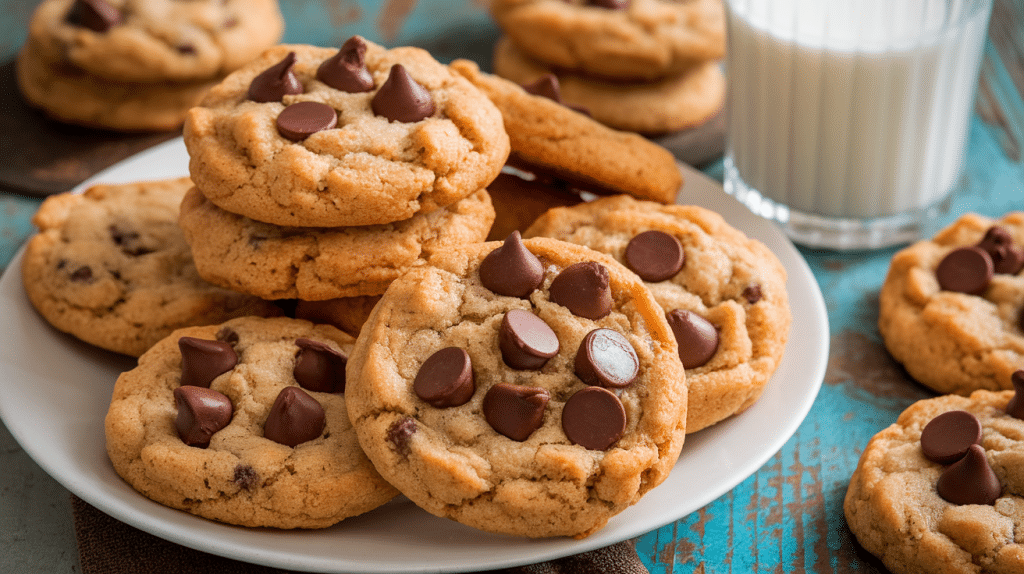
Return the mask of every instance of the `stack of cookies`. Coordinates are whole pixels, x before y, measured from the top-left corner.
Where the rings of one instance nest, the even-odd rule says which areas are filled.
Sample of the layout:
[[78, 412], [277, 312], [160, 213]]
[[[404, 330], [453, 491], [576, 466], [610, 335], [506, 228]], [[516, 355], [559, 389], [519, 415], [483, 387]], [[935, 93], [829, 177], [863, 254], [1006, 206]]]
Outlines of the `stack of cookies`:
[[198, 103], [211, 86], [280, 39], [284, 25], [276, 0], [44, 0], [37, 8], [31, 21], [28, 38], [17, 58], [18, 85], [27, 102], [60, 121], [94, 127], [128, 131], [175, 129], [181, 125], [188, 109]]
[[299, 299], [298, 315], [321, 312], [328, 300], [332, 309], [364, 310], [400, 274], [423, 263], [435, 251], [485, 239], [495, 216], [485, 187], [496, 177], [509, 153], [509, 143], [499, 111], [478, 89], [418, 48], [405, 47], [388, 50], [354, 36], [340, 50], [298, 45], [275, 46], [223, 81], [189, 114], [184, 131], [194, 188], [182, 202], [180, 222], [201, 276], [216, 284], [266, 299]]
[[725, 51], [724, 9], [721, 0], [491, 0], [490, 12], [504, 34], [495, 47], [493, 66], [497, 74], [521, 84], [531, 83], [548, 73], [557, 76], [566, 103], [584, 108], [597, 120], [613, 128], [651, 135], [665, 134], [697, 126], [716, 114], [724, 104], [725, 80], [718, 63]]

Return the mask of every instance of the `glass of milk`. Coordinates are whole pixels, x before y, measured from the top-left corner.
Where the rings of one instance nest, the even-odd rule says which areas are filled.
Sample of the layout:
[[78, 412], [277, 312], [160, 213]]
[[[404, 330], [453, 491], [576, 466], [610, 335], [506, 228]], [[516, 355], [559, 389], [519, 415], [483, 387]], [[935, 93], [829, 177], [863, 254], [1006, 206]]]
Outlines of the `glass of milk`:
[[839, 250], [873, 248], [908, 242], [918, 238], [956, 186], [961, 171], [992, 0], [725, 0], [728, 30], [727, 150], [725, 160], [725, 189], [757, 213], [780, 223], [796, 243]]

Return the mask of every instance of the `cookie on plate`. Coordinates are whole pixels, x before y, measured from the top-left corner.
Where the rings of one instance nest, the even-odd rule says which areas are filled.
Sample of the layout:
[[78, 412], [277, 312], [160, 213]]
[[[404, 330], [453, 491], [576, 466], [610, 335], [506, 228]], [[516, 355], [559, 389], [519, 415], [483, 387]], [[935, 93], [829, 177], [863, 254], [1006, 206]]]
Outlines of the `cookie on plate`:
[[580, 246], [543, 238], [521, 241], [517, 232], [503, 242], [480, 243], [433, 255], [429, 265], [412, 270], [391, 284], [360, 332], [347, 369], [349, 414], [364, 449], [385, 478], [425, 510], [483, 530], [529, 537], [588, 536], [664, 480], [676, 461], [685, 436], [686, 380], [665, 316], [641, 281], [611, 258]]
[[665, 205], [618, 196], [549, 211], [524, 232], [523, 237], [548, 237], [575, 243], [609, 255], [642, 278], [665, 314], [675, 336], [689, 386], [686, 431], [691, 434], [747, 409], [759, 398], [783, 356], [791, 321], [784, 266], [765, 245], [730, 226], [720, 215], [698, 206]]
[[219, 323], [243, 315], [281, 315], [281, 310], [271, 302], [218, 287], [202, 279], [194, 266], [188, 246], [177, 224], [179, 203], [192, 184], [188, 178], [96, 185], [81, 194], [69, 193], [51, 196], [44, 201], [32, 220], [39, 231], [28, 241], [22, 263], [24, 286], [30, 301], [44, 319], [56, 328], [89, 343], [119, 353], [137, 356], [179, 327]]
[[186, 328], [170, 334], [141, 357], [137, 367], [119, 376], [105, 421], [107, 451], [117, 473], [137, 491], [159, 503], [210, 519], [243, 526], [285, 528], [323, 528], [378, 507], [398, 493], [381, 478], [360, 448], [346, 412], [345, 364], [353, 339], [335, 328], [294, 319], [246, 317], [229, 321], [222, 325]]
[[915, 380], [937, 392], [967, 395], [977, 389], [1000, 390], [1009, 388], [1010, 375], [1024, 363], [1024, 274], [1024, 212], [1013, 212], [996, 219], [968, 213], [929, 239], [920, 241], [894, 255], [880, 293], [879, 328], [887, 348]]
[[603, 0], [493, 0], [490, 4], [491, 14], [505, 33], [532, 58], [559, 68], [621, 80], [652, 80], [675, 74], [698, 61], [721, 59], [725, 53], [725, 22], [722, 0]]
[[401, 47], [389, 50], [354, 36], [339, 49], [287, 44], [270, 49], [212, 89], [201, 105], [191, 110], [184, 128], [184, 140], [190, 156], [190, 174], [198, 189], [221, 209], [280, 226], [333, 227], [390, 223], [443, 208], [484, 188], [497, 175], [509, 154], [509, 145], [500, 113], [481, 91], [419, 48]]
[[865, 449], [847, 490], [844, 507], [847, 524], [863, 547], [881, 559], [894, 574], [1016, 573], [1024, 571], [1024, 422], [1024, 370], [1013, 375], [1018, 391], [976, 391], [968, 397], [950, 395], [919, 401], [905, 410], [894, 424], [875, 435]]
[[200, 275], [212, 283], [267, 299], [297, 298], [311, 301], [368, 295], [380, 295], [394, 279], [410, 268], [424, 264], [433, 252], [485, 239], [494, 219], [494, 212], [487, 192], [482, 190], [441, 209], [393, 223], [368, 226], [321, 228], [278, 226], [257, 221], [223, 210], [194, 188], [186, 194], [181, 206], [180, 224]]

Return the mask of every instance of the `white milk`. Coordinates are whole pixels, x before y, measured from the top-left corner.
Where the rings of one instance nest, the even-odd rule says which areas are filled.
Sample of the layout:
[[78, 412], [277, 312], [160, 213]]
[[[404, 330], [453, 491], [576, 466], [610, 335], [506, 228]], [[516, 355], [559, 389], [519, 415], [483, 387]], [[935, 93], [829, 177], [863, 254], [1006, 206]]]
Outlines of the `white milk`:
[[960, 172], [991, 2], [970, 0], [727, 0], [728, 20], [728, 170], [733, 165], [746, 185], [792, 210], [832, 217], [863, 218], [886, 216], [926, 207], [947, 196]]

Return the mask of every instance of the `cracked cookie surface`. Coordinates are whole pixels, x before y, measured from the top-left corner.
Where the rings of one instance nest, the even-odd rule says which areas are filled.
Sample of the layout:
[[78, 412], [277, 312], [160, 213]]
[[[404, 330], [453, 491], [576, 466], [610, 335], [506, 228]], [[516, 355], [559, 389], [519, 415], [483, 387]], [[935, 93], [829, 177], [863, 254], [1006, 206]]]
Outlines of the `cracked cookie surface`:
[[[936, 273], [945, 258], [958, 249], [975, 247], [984, 240], [989, 229], [998, 225], [1008, 233], [1010, 248], [1020, 248], [1024, 243], [1024, 212], [1013, 212], [997, 219], [973, 214], [966, 214], [930, 239], [917, 242], [894, 255], [879, 295], [880, 312], [879, 328], [887, 348], [894, 358], [903, 365], [914, 379], [937, 392], [966, 395], [977, 389], [999, 390], [1009, 388], [1010, 375], [1024, 363], [1024, 330], [1020, 324], [1024, 305], [1024, 276], [1019, 272], [999, 272], [992, 267], [987, 281], [979, 277], [981, 290], [973, 294], [943, 287]], [[973, 275], [964, 270], [959, 276], [966, 277]]]
[[[365, 64], [374, 86], [367, 91], [352, 93], [334, 88], [316, 78], [321, 64], [339, 53], [336, 49], [289, 45], [272, 48], [213, 88], [200, 106], [191, 109], [184, 128], [184, 140], [190, 155], [190, 173], [199, 191], [222, 209], [275, 225], [323, 227], [371, 225], [398, 221], [441, 208], [480, 190], [496, 177], [510, 152], [500, 113], [481, 91], [419, 48], [403, 47], [388, 50], [365, 41]], [[416, 121], [393, 121], [374, 112], [373, 101], [399, 63], [413, 82], [426, 89], [435, 111]], [[283, 111], [313, 101], [316, 109], [334, 109], [338, 124], [295, 142], [280, 134], [276, 123]], [[256, 102], [246, 98], [255, 77], [287, 58], [290, 51], [296, 54], [291, 70], [303, 90], [272, 101]]]
[[[378, 303], [360, 333], [347, 369], [349, 413], [364, 449], [383, 475], [412, 501], [428, 511], [484, 530], [531, 537], [562, 536], [585, 537], [664, 480], [677, 459], [685, 434], [686, 380], [664, 315], [642, 283], [611, 258], [583, 247], [541, 237], [521, 242], [541, 263], [543, 274], [519, 296], [498, 294], [481, 279], [481, 264], [491, 252], [511, 241], [476, 244], [433, 256], [428, 266], [414, 269], [393, 283]], [[579, 350], [584, 340], [602, 328], [619, 334], [636, 355], [637, 375], [631, 383], [611, 389], [588, 385], [577, 375]], [[622, 406], [621, 437], [593, 448], [584, 440], [567, 438], [574, 426], [563, 413], [580, 392], [602, 400], [616, 397]], [[436, 406], [419, 395], [417, 377], [437, 351], [454, 347], [464, 350], [472, 372], [473, 392], [466, 396], [463, 377], [458, 390], [446, 396], [457, 406]], [[580, 262], [587, 268], [605, 267], [611, 296], [606, 316], [588, 319], [555, 300], [584, 289], [563, 290], [558, 286]], [[534, 328], [556, 338], [558, 351], [551, 355], [550, 337], [532, 357], [506, 356], [500, 340], [506, 318], [519, 313], [519, 333], [529, 342]], [[522, 407], [518, 414], [494, 405], [502, 401]], [[595, 415], [592, 421], [599, 428], [613, 417]], [[516, 265], [497, 265], [501, 277]], [[540, 357], [541, 366], [523, 365]]]
[[32, 219], [39, 231], [28, 241], [22, 263], [24, 287], [33, 306], [53, 326], [91, 344], [120, 353], [137, 356], [178, 327], [211, 324], [246, 315], [279, 315], [282, 311], [270, 302], [215, 286], [201, 278], [193, 263], [189, 248], [177, 222], [180, 201], [192, 184], [188, 178], [93, 186], [81, 194], [65, 193], [47, 198]]
[[[1010, 573], [1024, 571], [1024, 422], [1007, 414], [1005, 410], [1014, 392], [977, 391], [968, 397], [950, 395], [919, 401], [905, 410], [894, 424], [875, 435], [868, 444], [850, 481], [844, 504], [847, 523], [861, 545], [879, 558], [896, 574]], [[1002, 491], [991, 504], [955, 504], [944, 499], [937, 491], [937, 483], [944, 472], [944, 465], [927, 459], [922, 448], [923, 429], [939, 415], [956, 410], [969, 412], [981, 423], [980, 445]]]
[[[714, 345], [692, 366], [684, 362], [689, 389], [687, 433], [700, 430], [747, 409], [759, 398], [781, 359], [788, 336], [791, 316], [786, 288], [786, 272], [776, 256], [764, 245], [730, 226], [720, 215], [696, 206], [663, 205], [619, 195], [569, 207], [549, 210], [524, 232], [524, 237], [544, 236], [580, 244], [609, 255], [629, 267], [626, 255], [630, 242], [642, 232], [659, 231], [674, 237], [682, 250], [684, 260], [678, 270], [667, 277], [645, 283], [666, 314], [678, 309], [694, 313], [711, 324], [717, 332]], [[679, 340], [681, 356], [697, 355], [702, 341]], [[756, 289], [758, 297], [753, 300], [751, 289]]]
[[[295, 373], [300, 340], [311, 340], [347, 357], [354, 339], [332, 327], [286, 318], [264, 319], [250, 317], [232, 320], [217, 326], [195, 327], [176, 331], [140, 358], [138, 367], [119, 376], [105, 421], [108, 454], [119, 475], [142, 494], [162, 504], [215, 520], [238, 525], [284, 528], [323, 528], [382, 505], [398, 493], [380, 477], [362, 451], [347, 416], [345, 393], [306, 391], [323, 408], [324, 428], [316, 437], [291, 447], [266, 437], [264, 429], [281, 390], [299, 388]], [[208, 388], [228, 398], [233, 408], [228, 424], [211, 435], [205, 448], [187, 445], [178, 434], [175, 390], [182, 388], [182, 354], [178, 341], [183, 337], [228, 343], [237, 356], [237, 364], [213, 378]]]

